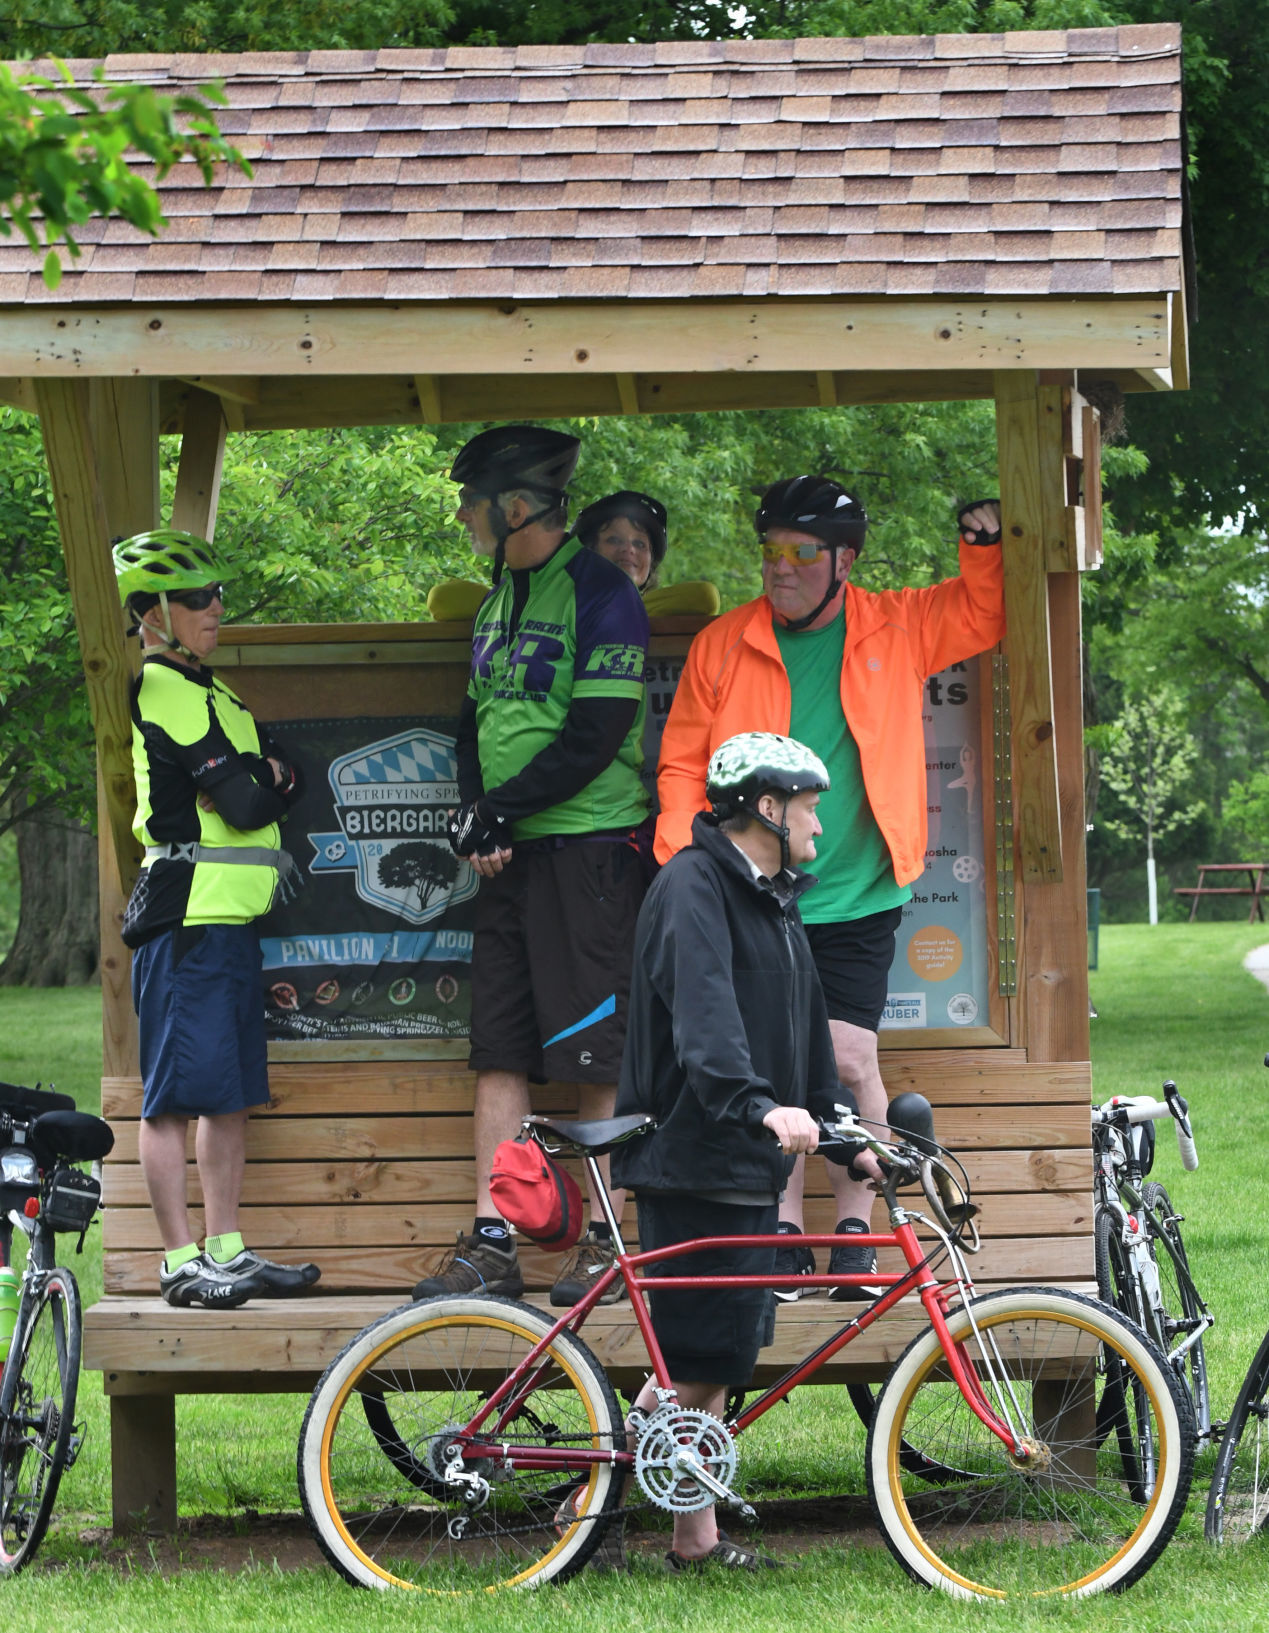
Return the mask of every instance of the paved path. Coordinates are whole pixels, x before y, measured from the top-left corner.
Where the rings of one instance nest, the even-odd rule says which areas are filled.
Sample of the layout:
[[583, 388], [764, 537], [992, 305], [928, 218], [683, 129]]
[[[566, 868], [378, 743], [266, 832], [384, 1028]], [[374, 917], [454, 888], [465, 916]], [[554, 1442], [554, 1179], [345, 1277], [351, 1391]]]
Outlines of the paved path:
[[1243, 967], [1269, 989], [1269, 945], [1264, 945], [1250, 951], [1243, 960]]

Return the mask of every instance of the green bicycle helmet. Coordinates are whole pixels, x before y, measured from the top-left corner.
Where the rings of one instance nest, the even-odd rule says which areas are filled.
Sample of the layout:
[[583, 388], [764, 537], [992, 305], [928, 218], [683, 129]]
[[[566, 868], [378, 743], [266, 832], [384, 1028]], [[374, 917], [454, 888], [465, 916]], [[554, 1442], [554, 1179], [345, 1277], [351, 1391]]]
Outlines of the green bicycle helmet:
[[[801, 742], [772, 733], [753, 732], [738, 734], [724, 741], [711, 756], [706, 773], [706, 796], [718, 822], [745, 815], [773, 833], [780, 840], [782, 868], [791, 866], [787, 817], [788, 802], [797, 795], [811, 791], [824, 792], [832, 785], [824, 762]], [[757, 809], [760, 798], [766, 793], [784, 797], [780, 822], [767, 818]]]
[[113, 548], [113, 558], [121, 602], [125, 606], [131, 595], [141, 593], [155, 595], [197, 589], [220, 580], [224, 576], [207, 542], [193, 535], [169, 528], [142, 533], [120, 541]]

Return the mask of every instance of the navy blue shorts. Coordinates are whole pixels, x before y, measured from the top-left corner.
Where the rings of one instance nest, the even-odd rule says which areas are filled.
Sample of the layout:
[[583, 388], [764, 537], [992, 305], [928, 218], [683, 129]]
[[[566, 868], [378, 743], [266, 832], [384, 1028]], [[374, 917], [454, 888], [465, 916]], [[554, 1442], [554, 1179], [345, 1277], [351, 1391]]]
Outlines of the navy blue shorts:
[[223, 1115], [268, 1102], [265, 1020], [259, 939], [254, 924], [192, 926], [166, 931], [134, 950], [131, 993], [139, 1019], [140, 1060], [143, 1089], [142, 1117]]

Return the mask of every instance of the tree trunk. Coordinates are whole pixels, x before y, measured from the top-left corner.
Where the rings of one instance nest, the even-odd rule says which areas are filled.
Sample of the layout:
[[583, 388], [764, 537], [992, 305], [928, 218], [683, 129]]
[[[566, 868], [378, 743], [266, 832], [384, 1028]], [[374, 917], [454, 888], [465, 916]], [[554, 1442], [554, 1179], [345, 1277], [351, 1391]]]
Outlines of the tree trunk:
[[20, 903], [18, 929], [7, 958], [0, 966], [0, 985], [50, 987], [86, 984], [99, 977], [99, 918], [96, 838], [89, 830], [48, 809], [15, 824], [19, 870]]

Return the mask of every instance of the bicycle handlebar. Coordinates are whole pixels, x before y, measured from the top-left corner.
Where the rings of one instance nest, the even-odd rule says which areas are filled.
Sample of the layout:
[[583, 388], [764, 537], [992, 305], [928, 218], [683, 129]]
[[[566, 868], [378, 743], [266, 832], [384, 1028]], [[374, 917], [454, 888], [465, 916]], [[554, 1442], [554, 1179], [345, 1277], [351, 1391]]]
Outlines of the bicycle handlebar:
[[1091, 1111], [1093, 1128], [1113, 1126], [1122, 1128], [1160, 1120], [1168, 1115], [1174, 1119], [1182, 1167], [1189, 1172], [1198, 1168], [1198, 1155], [1188, 1114], [1188, 1102], [1179, 1094], [1176, 1084], [1170, 1080], [1163, 1084], [1164, 1101], [1158, 1101], [1148, 1096], [1125, 1097], [1116, 1096]]

